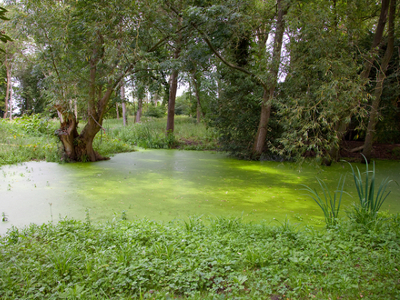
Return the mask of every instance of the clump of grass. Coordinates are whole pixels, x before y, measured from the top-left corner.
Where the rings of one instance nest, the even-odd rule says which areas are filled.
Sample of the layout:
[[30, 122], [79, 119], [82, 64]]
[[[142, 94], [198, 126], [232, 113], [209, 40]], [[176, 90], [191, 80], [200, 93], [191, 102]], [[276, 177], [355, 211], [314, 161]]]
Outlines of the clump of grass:
[[375, 219], [379, 210], [391, 191], [386, 191], [387, 188], [391, 181], [388, 177], [383, 180], [380, 184], [375, 195], [376, 187], [376, 182], [375, 178], [376, 174], [375, 165], [374, 161], [372, 170], [369, 169], [369, 165], [367, 159], [363, 156], [365, 163], [366, 169], [364, 179], [358, 167], [357, 166], [355, 170], [349, 162], [351, 169], [358, 195], [359, 203], [354, 205], [354, 209], [349, 213], [349, 217], [354, 220], [358, 223], [365, 224]]
[[310, 192], [309, 196], [314, 200], [324, 213], [325, 221], [327, 226], [330, 227], [337, 225], [339, 214], [341, 202], [344, 191], [345, 178], [340, 177], [338, 183], [337, 188], [334, 192], [332, 197], [331, 193], [328, 188], [324, 181], [318, 178], [317, 179], [321, 189], [323, 195], [320, 195], [316, 189], [313, 189], [306, 185], [301, 185], [305, 187], [303, 190]]

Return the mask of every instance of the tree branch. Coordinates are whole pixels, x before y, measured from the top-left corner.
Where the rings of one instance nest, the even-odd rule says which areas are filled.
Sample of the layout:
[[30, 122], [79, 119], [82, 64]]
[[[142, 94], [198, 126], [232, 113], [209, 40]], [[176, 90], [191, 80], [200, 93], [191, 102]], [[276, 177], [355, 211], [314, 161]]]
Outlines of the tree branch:
[[224, 64], [233, 69], [235, 69], [253, 77], [264, 89], [268, 90], [268, 87], [266, 83], [260, 78], [255, 74], [248, 70], [242, 67], [238, 66], [235, 65], [229, 62], [215, 49], [207, 35], [200, 29], [198, 27], [194, 22], [190, 22], [190, 23], [201, 35], [203, 39], [207, 44], [210, 49]]

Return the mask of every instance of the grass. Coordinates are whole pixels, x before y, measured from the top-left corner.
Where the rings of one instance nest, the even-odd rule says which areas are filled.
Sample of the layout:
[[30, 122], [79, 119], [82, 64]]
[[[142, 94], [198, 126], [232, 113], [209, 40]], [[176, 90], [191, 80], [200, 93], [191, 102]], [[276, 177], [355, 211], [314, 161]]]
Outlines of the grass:
[[11, 121], [0, 119], [0, 165], [19, 163], [25, 161], [36, 160], [59, 161], [59, 149], [56, 137], [51, 135], [50, 132], [54, 131], [57, 125], [56, 122], [51, 121], [47, 122], [46, 130], [42, 132], [28, 128], [24, 123], [16, 121]]
[[127, 127], [122, 127], [122, 120], [113, 119], [104, 121], [104, 126], [109, 134], [114, 138], [145, 148], [176, 148], [188, 150], [215, 150], [219, 148], [217, 142], [217, 136], [214, 130], [206, 127], [203, 123], [197, 124], [195, 119], [185, 116], [175, 116], [175, 121], [174, 136], [166, 136], [165, 132], [166, 126], [166, 118], [142, 118], [142, 123], [133, 123], [133, 117], [129, 118]]
[[179, 221], [160, 223], [144, 219], [131, 222], [122, 219], [98, 225], [91, 224], [89, 216], [85, 222], [64, 219], [57, 224], [32, 225], [24, 229], [12, 228], [6, 236], [0, 238], [0, 294], [3, 299], [317, 299], [394, 299], [400, 296], [400, 215], [391, 215], [366, 231], [347, 221], [325, 231], [317, 231], [309, 227], [299, 230], [288, 223], [277, 226], [266, 224], [245, 224], [239, 219], [220, 218], [204, 220], [200, 217], [194, 217], [185, 222]]

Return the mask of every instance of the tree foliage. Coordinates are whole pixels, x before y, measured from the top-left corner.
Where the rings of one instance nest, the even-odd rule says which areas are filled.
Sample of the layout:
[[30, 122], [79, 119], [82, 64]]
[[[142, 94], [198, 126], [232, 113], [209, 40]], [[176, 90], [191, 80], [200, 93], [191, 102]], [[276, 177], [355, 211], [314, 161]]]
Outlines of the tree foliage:
[[[129, 1], [73, 0], [59, 1], [20, 0], [7, 2], [17, 11], [16, 19], [20, 20], [15, 35], [21, 46], [6, 61], [19, 62], [15, 67], [20, 87], [17, 91], [21, 112], [58, 111], [61, 122], [59, 135], [71, 160], [100, 159], [91, 148], [91, 142], [102, 126], [104, 115], [115, 111], [115, 104], [120, 100], [119, 91], [122, 82], [130, 87], [140, 107], [146, 93], [163, 99], [163, 107], [169, 104], [167, 130], [173, 132], [173, 113], [185, 111], [217, 129], [223, 148], [242, 157], [259, 159], [260, 155], [277, 158], [300, 159], [307, 156], [314, 156], [328, 163], [339, 158], [342, 141], [349, 129], [356, 130], [359, 139], [363, 139], [368, 131], [374, 140], [395, 143], [399, 142], [398, 73], [398, 55], [394, 54], [387, 64], [387, 71], [382, 73], [381, 66], [390, 40], [394, 40], [394, 49], [398, 49], [398, 12], [391, 15], [389, 7], [396, 7], [396, 0], [368, 1], [357, 0], [351, 1], [244, 0], [210, 1], [179, 0], [135, 2]], [[189, 91], [175, 107], [175, 93], [179, 81], [189, 86]], [[366, 130], [366, 125], [376, 111], [378, 117], [375, 130]], [[378, 81], [383, 85], [377, 109], [375, 92]], [[80, 118], [84, 118], [88, 125], [80, 132], [76, 129]], [[153, 107], [152, 111], [161, 116], [163, 108]], [[4, 18], [6, 10], [0, 10], [0, 18]]]

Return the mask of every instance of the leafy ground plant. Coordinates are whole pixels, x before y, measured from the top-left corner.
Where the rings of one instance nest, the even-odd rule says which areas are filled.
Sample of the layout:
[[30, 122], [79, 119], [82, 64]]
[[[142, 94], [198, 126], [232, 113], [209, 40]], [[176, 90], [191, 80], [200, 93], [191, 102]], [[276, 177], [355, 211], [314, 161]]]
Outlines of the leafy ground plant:
[[7, 234], [0, 238], [0, 299], [9, 299], [361, 299], [398, 299], [400, 295], [400, 248], [400, 215], [390, 215], [370, 231], [362, 230], [352, 222], [344, 221], [330, 230], [316, 230], [311, 227], [295, 228], [288, 224], [272, 226], [267, 223], [247, 224], [238, 219], [217, 218], [208, 222], [199, 217], [192, 217], [189, 222], [175, 221], [160, 223], [144, 219], [132, 221], [117, 220], [101, 224], [90, 224], [65, 218], [56, 224], [31, 225], [25, 229], [11, 228]]
[[324, 214], [326, 224], [328, 227], [336, 225], [338, 221], [339, 212], [342, 198], [344, 191], [345, 178], [340, 177], [337, 188], [334, 192], [332, 196], [327, 186], [323, 180], [316, 178], [320, 186], [323, 196], [319, 194], [317, 190], [313, 189], [306, 185], [301, 185], [305, 187], [303, 190], [309, 191], [309, 196], [316, 202], [323, 212]]

